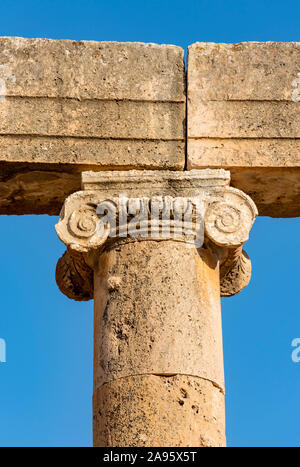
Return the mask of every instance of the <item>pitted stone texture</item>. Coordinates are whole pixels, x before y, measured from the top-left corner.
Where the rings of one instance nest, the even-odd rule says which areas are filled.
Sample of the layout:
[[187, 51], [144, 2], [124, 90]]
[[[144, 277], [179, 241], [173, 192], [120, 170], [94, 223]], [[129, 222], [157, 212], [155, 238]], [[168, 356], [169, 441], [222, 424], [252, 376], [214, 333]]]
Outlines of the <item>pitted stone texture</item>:
[[[183, 129], [184, 109], [181, 103], [157, 102], [114, 101], [106, 100], [102, 101], [94, 100], [79, 100], [48, 98], [31, 98], [6, 97], [5, 101], [0, 103], [0, 132], [3, 142], [8, 140], [5, 136], [15, 135], [15, 142], [18, 135], [38, 136], [48, 138], [48, 148], [54, 137], [61, 138], [85, 138], [87, 149], [91, 148], [95, 139], [104, 139], [108, 145], [110, 140], [125, 140], [129, 147], [129, 140], [143, 140], [146, 145], [148, 140], [171, 141], [175, 149], [177, 142], [183, 141]], [[107, 154], [98, 154], [98, 158], [102, 159], [102, 163], [111, 166], [111, 161]], [[44, 158], [47, 144], [38, 159], [34, 153], [38, 162], [42, 162]], [[126, 146], [122, 146], [127, 156], [127, 164], [130, 165], [130, 151], [126, 152]], [[90, 164], [97, 164], [97, 159], [88, 160]], [[8, 160], [15, 160], [15, 154], [9, 155]], [[52, 162], [59, 162], [60, 153]], [[65, 162], [68, 162], [67, 154], [64, 154]], [[74, 155], [70, 154], [70, 164]], [[3, 150], [0, 157], [4, 155]]]
[[[38, 39], [29, 39], [14, 37], [1, 37], [0, 42], [0, 61], [14, 78], [7, 77], [6, 82], [7, 96], [46, 97], [53, 98], [60, 97], [74, 99], [122, 100], [165, 101], [184, 102], [184, 83], [183, 74], [184, 70], [183, 55], [183, 50], [179, 47], [171, 45], [163, 45], [127, 42], [129, 43]], [[6, 71], [2, 68], [1, 73], [7, 75]]]
[[[77, 252], [68, 248], [63, 255], [58, 261], [56, 269], [56, 282], [61, 292], [69, 298], [79, 301], [84, 301], [94, 299], [94, 284], [92, 264], [94, 262], [92, 253], [92, 262], [89, 255]], [[241, 247], [228, 249], [216, 249], [215, 245], [209, 243], [209, 245], [215, 252], [220, 259], [220, 291], [221, 297], [228, 297], [238, 293], [249, 284], [251, 277], [251, 262], [247, 254]], [[111, 278], [110, 285], [112, 287], [119, 286], [121, 282], [119, 277]]]
[[205, 169], [203, 170], [193, 170], [188, 172], [174, 171], [139, 171], [135, 170], [103, 173], [90, 171], [82, 173], [82, 188], [86, 191], [90, 191], [94, 190], [102, 195], [112, 197], [119, 196], [119, 194], [126, 194], [131, 197], [150, 196], [156, 195], [185, 196], [189, 197], [196, 196], [202, 189], [208, 191], [225, 187], [230, 184], [230, 172], [222, 169], [216, 170]]
[[283, 43], [277, 42], [247, 42], [236, 44], [212, 43], [203, 43], [199, 42], [189, 46], [189, 70], [189, 92], [193, 92], [192, 96], [204, 101], [291, 101], [292, 93], [295, 88], [292, 84], [298, 76], [299, 70], [300, 42], [294, 42]]
[[222, 392], [210, 382], [202, 379], [184, 375], [167, 376], [140, 375], [127, 378], [123, 378], [101, 386], [94, 394], [94, 446], [126, 446], [135, 447], [139, 446], [154, 447], [224, 447], [226, 443], [225, 436], [225, 419], [224, 396]]
[[[293, 168], [295, 174], [300, 163], [300, 139], [257, 139], [245, 138], [241, 139], [201, 138], [201, 148], [198, 140], [189, 139], [189, 167], [195, 167], [200, 164], [201, 160], [207, 160], [207, 166], [219, 168], [219, 167], [230, 168], [231, 175], [234, 171], [234, 168], [239, 168], [244, 164], [244, 170], [255, 169], [257, 174], [262, 173], [264, 168], [266, 177], [277, 168], [282, 168], [283, 172]], [[262, 191], [260, 184], [258, 184], [258, 193]], [[269, 160], [269, 167], [266, 159], [267, 156]], [[283, 184], [288, 181], [283, 179]], [[252, 170], [253, 176], [255, 176], [254, 170]], [[279, 191], [281, 186], [277, 186]], [[275, 190], [274, 197], [277, 194]]]
[[208, 248], [188, 248], [183, 242], [165, 241], [157, 242], [149, 240], [114, 245], [100, 256], [94, 279], [94, 296], [95, 304], [94, 327], [95, 343], [94, 366], [94, 389], [99, 388], [102, 384], [117, 379], [140, 374], [183, 374], [197, 376], [210, 380], [217, 386], [224, 389], [223, 362], [218, 257]]
[[300, 216], [300, 167], [290, 167], [261, 168], [254, 169], [250, 167], [246, 168], [239, 168], [235, 167], [231, 169], [231, 181], [232, 185], [237, 187], [248, 194], [251, 198], [256, 200], [256, 204], [259, 211], [259, 215], [264, 216], [269, 216], [281, 218]]
[[297, 177], [300, 166], [299, 149], [300, 67], [299, 69], [300, 43], [251, 43], [231, 44], [196, 43], [189, 47], [188, 70], [188, 169], [205, 167], [230, 169], [232, 174], [232, 184], [252, 197], [258, 208], [259, 214], [280, 217], [299, 216], [300, 210], [299, 198], [300, 194], [300, 185]]
[[[209, 138], [232, 139], [238, 138], [257, 139], [258, 141], [262, 138], [267, 139], [272, 139], [271, 143], [275, 144], [277, 138], [287, 139], [296, 138], [300, 138], [300, 126], [299, 103], [292, 102], [279, 102], [265, 101], [261, 102], [253, 101], [217, 101], [207, 102], [199, 101], [194, 103], [191, 96], [189, 107], [189, 138]], [[271, 158], [272, 153], [265, 162]]]
[[[63, 200], [71, 191], [49, 190], [42, 174], [39, 194], [32, 191], [30, 174], [35, 181], [38, 172], [53, 172], [63, 183], [77, 171], [88, 170], [141, 168], [154, 169], [183, 169], [185, 162], [184, 138], [185, 124], [185, 87], [183, 50], [175, 46], [135, 43], [97, 42], [38, 39], [0, 38], [0, 164], [4, 165], [4, 171], [0, 173], [0, 212], [11, 214], [19, 213], [19, 199], [25, 213], [41, 213], [58, 214]], [[19, 183], [16, 190], [16, 177], [22, 177], [24, 173], [23, 164], [28, 164], [28, 184]], [[6, 177], [3, 172], [10, 171], [13, 163], [13, 178]], [[80, 186], [73, 177], [73, 191], [77, 191]]]

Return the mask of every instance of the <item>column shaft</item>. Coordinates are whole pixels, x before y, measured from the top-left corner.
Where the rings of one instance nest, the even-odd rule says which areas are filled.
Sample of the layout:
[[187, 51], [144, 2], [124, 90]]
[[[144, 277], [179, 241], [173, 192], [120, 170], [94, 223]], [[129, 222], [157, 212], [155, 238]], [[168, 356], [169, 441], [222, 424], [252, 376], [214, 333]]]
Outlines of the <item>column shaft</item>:
[[94, 279], [95, 318], [94, 384], [94, 446], [225, 446], [224, 383], [218, 258], [207, 246], [200, 249], [186, 247], [186, 243], [173, 241], [136, 241], [115, 242], [100, 255]]

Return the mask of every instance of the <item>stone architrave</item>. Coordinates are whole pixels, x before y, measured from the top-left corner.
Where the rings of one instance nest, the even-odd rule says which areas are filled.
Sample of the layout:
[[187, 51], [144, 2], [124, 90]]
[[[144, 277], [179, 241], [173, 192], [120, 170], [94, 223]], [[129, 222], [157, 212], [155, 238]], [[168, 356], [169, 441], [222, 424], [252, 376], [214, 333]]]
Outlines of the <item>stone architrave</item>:
[[231, 171], [231, 184], [247, 193], [255, 201], [260, 216], [285, 217], [300, 216], [300, 42], [294, 42], [247, 42], [235, 44], [209, 43], [198, 42], [189, 46], [187, 64], [187, 167], [191, 169], [212, 168], [223, 168]]
[[108, 42], [17, 38], [11, 37], [0, 37], [0, 214], [49, 214], [58, 215], [65, 198], [80, 188], [82, 170], [113, 170], [142, 169], [183, 170], [185, 163], [185, 83], [184, 52], [182, 48], [172, 45]]

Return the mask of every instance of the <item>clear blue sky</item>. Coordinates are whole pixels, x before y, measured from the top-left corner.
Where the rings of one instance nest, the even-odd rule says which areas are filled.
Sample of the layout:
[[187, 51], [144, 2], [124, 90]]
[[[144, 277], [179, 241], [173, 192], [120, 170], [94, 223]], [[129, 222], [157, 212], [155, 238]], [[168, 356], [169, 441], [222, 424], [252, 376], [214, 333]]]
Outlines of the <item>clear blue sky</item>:
[[[1, 263], [0, 274], [1, 305], [0, 322], [0, 338], [7, 340], [7, 363], [0, 363], [0, 446], [89, 446], [92, 442], [91, 428], [92, 424], [92, 302], [83, 304], [73, 302], [64, 297], [57, 289], [54, 276], [56, 262], [64, 249], [54, 231], [55, 217], [41, 216], [12, 217], [0, 216]], [[299, 421], [300, 364], [291, 362], [292, 340], [300, 335], [299, 278], [299, 258], [300, 220], [259, 218], [256, 222], [246, 249], [253, 262], [253, 277], [250, 286], [237, 296], [223, 301], [224, 352], [227, 396], [227, 438], [229, 446], [300, 446]], [[111, 1], [73, 0], [49, 1], [1, 0], [0, 36], [46, 37], [55, 39], [135, 41], [176, 44], [185, 48], [195, 41], [229, 42], [250, 41], [300, 41], [300, 1], [256, 0], [207, 0]]]

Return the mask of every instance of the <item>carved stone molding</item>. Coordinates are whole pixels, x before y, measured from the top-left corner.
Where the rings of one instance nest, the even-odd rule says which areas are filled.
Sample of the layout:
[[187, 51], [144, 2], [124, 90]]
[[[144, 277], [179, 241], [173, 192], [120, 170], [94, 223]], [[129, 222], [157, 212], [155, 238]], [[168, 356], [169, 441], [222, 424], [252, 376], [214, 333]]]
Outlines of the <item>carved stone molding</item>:
[[255, 205], [249, 196], [239, 190], [228, 186], [226, 189], [218, 193], [220, 199], [214, 199], [214, 197], [208, 197], [205, 215], [205, 232], [208, 238], [212, 240], [217, 245], [231, 248], [240, 246], [248, 240], [250, 230], [258, 213]]
[[[71, 250], [69, 247], [58, 261], [56, 269], [56, 282], [61, 292], [69, 298], [78, 301], [86, 301], [94, 298], [93, 269], [87, 264], [85, 254]], [[223, 297], [229, 297], [235, 295], [240, 292], [243, 288], [247, 286], [251, 278], [251, 262], [246, 252], [240, 247], [233, 249], [228, 249], [226, 257], [220, 264], [220, 295]]]
[[[123, 172], [83, 172], [82, 177], [84, 190], [73, 194], [66, 199], [56, 229], [59, 238], [71, 249], [83, 252], [100, 249], [108, 238], [132, 236], [146, 237], [150, 236], [154, 239], [180, 238], [184, 241], [193, 235], [204, 241], [204, 234], [217, 245], [231, 248], [240, 246], [247, 241], [250, 229], [257, 214], [257, 209], [251, 198], [239, 190], [229, 187], [229, 173], [223, 170], [205, 170], [186, 172], [133, 171]], [[106, 221], [109, 214], [110, 222]]]
[[228, 249], [227, 258], [220, 264], [220, 292], [221, 296], [225, 297], [229, 297], [235, 295], [248, 285], [251, 278], [251, 261], [246, 252], [241, 248], [243, 247], [239, 247], [235, 249]]
[[58, 261], [56, 269], [56, 282], [61, 292], [69, 298], [78, 301], [86, 301], [92, 299], [94, 295], [93, 286], [93, 271], [86, 262], [83, 254], [73, 250], [67, 249], [63, 255]]
[[221, 294], [226, 297], [237, 293], [249, 282], [251, 273], [251, 262], [241, 247], [247, 240], [253, 223], [257, 214], [257, 209], [251, 198], [239, 190], [229, 186], [230, 176], [229, 171], [205, 169], [185, 172], [143, 171], [111, 172], [83, 172], [82, 177], [82, 191], [70, 195], [64, 203], [56, 229], [58, 235], [68, 248], [67, 253], [59, 260], [56, 276], [60, 289], [69, 297], [78, 300], [87, 300], [93, 297], [92, 284], [92, 268], [86, 262], [87, 255], [92, 256], [94, 252], [98, 253], [110, 243], [122, 239], [131, 241], [137, 238], [141, 240], [173, 240], [191, 243], [199, 249], [206, 239], [221, 248], [224, 252], [220, 268]]

